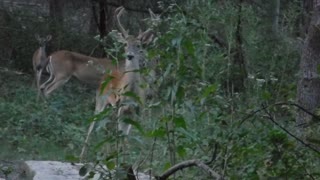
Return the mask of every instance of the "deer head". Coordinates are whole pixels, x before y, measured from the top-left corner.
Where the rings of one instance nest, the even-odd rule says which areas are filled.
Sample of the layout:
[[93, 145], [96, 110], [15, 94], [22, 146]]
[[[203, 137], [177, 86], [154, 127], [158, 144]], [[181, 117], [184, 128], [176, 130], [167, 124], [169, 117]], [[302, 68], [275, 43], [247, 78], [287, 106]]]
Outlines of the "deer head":
[[134, 37], [136, 36], [129, 35], [128, 31], [122, 26], [120, 19], [125, 10], [123, 7], [120, 7], [115, 10], [118, 28], [119, 28], [120, 32], [116, 34], [116, 39], [120, 42], [125, 44], [125, 54], [126, 60], [131, 61], [137, 58], [141, 60], [144, 59], [144, 55], [145, 53], [143, 49], [142, 50], [142, 45], [151, 43], [154, 37], [153, 33], [151, 29], [149, 29], [143, 32], [140, 32], [138, 36]]
[[35, 34], [35, 37], [38, 42], [40, 46], [41, 47], [45, 47], [47, 43], [51, 40], [52, 36], [50, 35], [45, 36], [47, 37], [41, 37], [37, 34]]

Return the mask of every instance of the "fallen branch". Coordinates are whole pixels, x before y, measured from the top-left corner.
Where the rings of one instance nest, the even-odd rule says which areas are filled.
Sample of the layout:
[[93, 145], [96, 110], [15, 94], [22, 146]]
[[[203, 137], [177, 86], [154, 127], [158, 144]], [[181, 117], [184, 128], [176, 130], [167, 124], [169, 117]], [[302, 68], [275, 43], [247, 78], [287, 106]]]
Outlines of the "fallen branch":
[[223, 179], [219, 174], [214, 171], [208, 166], [200, 160], [198, 159], [193, 159], [195, 160], [190, 160], [184, 161], [175, 165], [170, 168], [160, 176], [156, 176], [156, 179], [159, 180], [165, 180], [175, 173], [179, 170], [181, 170], [190, 167], [196, 166], [206, 171], [211, 176], [217, 179]]

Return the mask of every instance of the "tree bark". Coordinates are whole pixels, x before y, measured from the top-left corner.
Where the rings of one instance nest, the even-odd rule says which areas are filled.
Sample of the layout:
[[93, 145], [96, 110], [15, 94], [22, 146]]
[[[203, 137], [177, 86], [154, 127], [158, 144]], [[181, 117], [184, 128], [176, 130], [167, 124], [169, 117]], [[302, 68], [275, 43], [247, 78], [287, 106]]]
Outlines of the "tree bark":
[[[114, 19], [113, 21], [114, 15], [113, 17], [114, 7], [109, 7], [108, 4], [108, 0], [91, 0], [92, 18], [90, 24], [90, 32], [93, 33], [98, 29], [101, 40], [102, 39], [111, 31], [114, 25]], [[102, 44], [99, 49], [103, 50], [102, 51], [102, 56], [105, 56], [105, 53], [103, 49], [103, 48]]]
[[63, 16], [64, 0], [49, 0], [49, 14], [51, 22], [50, 27], [51, 34], [54, 38], [53, 44], [55, 44], [54, 47], [58, 47], [56, 48], [60, 49], [60, 33], [62, 32], [63, 26]]
[[244, 55], [243, 45], [242, 30], [242, 6], [243, 0], [239, 0], [238, 3], [238, 17], [236, 26], [235, 37], [235, 52], [233, 56], [232, 55], [233, 60], [233, 64], [232, 65], [230, 81], [231, 83], [231, 92], [236, 92], [243, 91], [245, 88], [245, 81], [247, 76], [246, 63]]
[[273, 16], [272, 19], [272, 26], [273, 32], [277, 37], [277, 35], [279, 31], [279, 22], [280, 8], [280, 4], [281, 6], [280, 0], [274, 0], [274, 6], [272, 16]]
[[313, 7], [313, 0], [304, 0], [300, 3], [302, 3], [302, 9], [301, 32], [302, 37], [306, 37], [304, 36], [308, 33], [308, 29], [311, 19], [311, 14]]
[[[308, 35], [306, 36], [302, 52], [301, 60], [300, 65], [299, 79], [297, 89], [297, 103], [308, 111], [313, 112], [319, 107], [320, 103], [320, 78], [319, 74], [320, 60], [320, 8], [319, 3], [315, 0], [314, 3], [315, 6], [308, 30]], [[307, 126], [312, 122], [312, 116], [301, 110], [298, 110], [296, 120], [298, 128], [299, 126], [298, 131], [303, 137]]]
[[96, 5], [92, 0], [90, 1], [91, 3], [91, 14], [90, 21], [89, 30], [89, 34], [94, 35], [96, 35], [97, 31], [98, 23], [98, 18], [96, 12]]
[[51, 19], [55, 21], [55, 23], [57, 23], [62, 24], [63, 20], [63, 7], [64, 3], [63, 5], [64, 0], [49, 0], [49, 15]]

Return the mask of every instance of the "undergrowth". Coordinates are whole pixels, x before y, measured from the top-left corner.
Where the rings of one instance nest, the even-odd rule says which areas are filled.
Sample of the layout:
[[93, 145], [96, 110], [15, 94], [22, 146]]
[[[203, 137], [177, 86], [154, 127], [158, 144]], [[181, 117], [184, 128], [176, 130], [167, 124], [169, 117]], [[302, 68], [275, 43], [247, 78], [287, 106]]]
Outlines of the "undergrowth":
[[[232, 74], [231, 68], [234, 56], [236, 23], [238, 6], [230, 1], [222, 3], [207, 1], [188, 1], [183, 7], [173, 4], [167, 9], [167, 13], [157, 30], [157, 37], [152, 45], [147, 48], [149, 59], [160, 54], [161, 60], [158, 66], [161, 72], [154, 87], [157, 91], [156, 96], [143, 107], [140, 116], [130, 119], [133, 129], [128, 138], [128, 145], [125, 151], [119, 150], [119, 142], [124, 138], [117, 134], [114, 118], [115, 109], [106, 112], [108, 119], [100, 118], [98, 129], [90, 143], [88, 161], [106, 165], [110, 170], [117, 169], [121, 161], [139, 168], [139, 170], [150, 170], [157, 176], [178, 162], [191, 159], [199, 159], [206, 162], [212, 159], [213, 153], [217, 147], [213, 162], [208, 166], [218, 173], [231, 179], [319, 179], [319, 153], [300, 143], [297, 139], [295, 119], [296, 107], [289, 104], [295, 101], [296, 91], [296, 78], [298, 70], [299, 56], [293, 30], [296, 26], [296, 20], [286, 20], [288, 13], [298, 17], [293, 11], [284, 11], [281, 17], [282, 27], [278, 38], [271, 38], [264, 28], [271, 25], [260, 26], [267, 18], [260, 15], [253, 6], [243, 6], [242, 15], [244, 57], [246, 61], [247, 76], [244, 83], [245, 90], [230, 91], [232, 85], [228, 81]], [[68, 83], [50, 96], [47, 102], [36, 102], [36, 91], [32, 85], [32, 77], [8, 72], [1, 72], [0, 81], [0, 138], [1, 142], [0, 157], [7, 158], [64, 160], [77, 160], [89, 124], [93, 116], [95, 90], [86, 88], [75, 81]], [[210, 179], [209, 175], [198, 169], [192, 168], [175, 174], [176, 179]], [[219, 47], [212, 38], [212, 34], [225, 39], [225, 47]], [[287, 4], [294, 9], [300, 4], [295, 1]]]

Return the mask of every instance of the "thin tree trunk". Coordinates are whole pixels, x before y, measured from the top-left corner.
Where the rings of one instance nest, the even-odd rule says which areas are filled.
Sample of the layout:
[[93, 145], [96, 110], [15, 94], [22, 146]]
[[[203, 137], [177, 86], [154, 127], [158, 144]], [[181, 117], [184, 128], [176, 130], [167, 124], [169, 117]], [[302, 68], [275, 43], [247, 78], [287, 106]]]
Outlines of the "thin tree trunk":
[[107, 34], [106, 29], [106, 12], [107, 8], [105, 3], [107, 3], [103, 0], [100, 0], [99, 3], [99, 26], [100, 38], [103, 39], [106, 35]]
[[59, 49], [60, 49], [60, 33], [62, 32], [63, 26], [63, 14], [64, 0], [49, 0], [49, 14], [51, 21], [50, 27], [51, 31], [51, 35], [55, 38], [54, 39], [53, 43], [56, 45], [53, 45]]
[[[313, 13], [308, 30], [308, 35], [307, 35], [304, 43], [300, 65], [300, 69], [298, 85], [297, 90], [297, 103], [309, 111], [313, 112], [320, 107], [320, 78], [318, 70], [320, 66], [320, 17], [320, 8], [319, 3], [315, 0], [315, 7]], [[297, 113], [296, 121], [300, 135], [304, 135], [305, 129], [312, 121], [312, 117], [303, 111], [299, 109]]]
[[93, 0], [89, 1], [91, 2], [91, 15], [89, 29], [89, 34], [96, 35], [97, 31], [98, 23], [98, 17], [96, 13], [96, 2], [95, 4]]
[[238, 5], [238, 17], [236, 26], [235, 37], [235, 53], [233, 56], [233, 62], [231, 76], [232, 88], [232, 92], [244, 91], [245, 87], [245, 82], [247, 75], [246, 64], [244, 56], [243, 44], [242, 31], [242, 6], [243, 0], [239, 0]]
[[51, 19], [55, 21], [55, 23], [57, 23], [62, 24], [63, 20], [63, 0], [49, 0], [49, 14]]
[[311, 18], [311, 14], [313, 7], [313, 0], [304, 0], [300, 3], [302, 3], [302, 15], [301, 22], [302, 20], [301, 27], [301, 31], [302, 37], [306, 37], [304, 36], [308, 33], [308, 29], [310, 22]]
[[274, 3], [273, 15], [272, 26], [274, 34], [277, 36], [277, 35], [279, 31], [279, 23], [280, 7], [280, 0], [274, 0], [273, 4]]
[[[95, 32], [96, 29], [98, 29], [101, 40], [102, 39], [112, 30], [113, 26], [113, 9], [115, 8], [111, 7], [108, 7], [108, 0], [91, 0], [92, 6], [92, 13], [91, 28], [90, 26], [91, 32]], [[103, 45], [101, 45], [99, 49], [101, 49], [102, 55], [103, 56], [105, 56], [106, 55], [103, 49]], [[92, 27], [95, 25], [97, 27]]]

